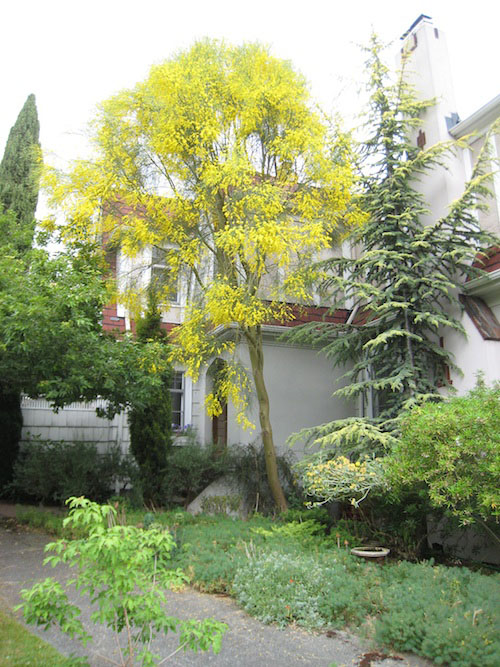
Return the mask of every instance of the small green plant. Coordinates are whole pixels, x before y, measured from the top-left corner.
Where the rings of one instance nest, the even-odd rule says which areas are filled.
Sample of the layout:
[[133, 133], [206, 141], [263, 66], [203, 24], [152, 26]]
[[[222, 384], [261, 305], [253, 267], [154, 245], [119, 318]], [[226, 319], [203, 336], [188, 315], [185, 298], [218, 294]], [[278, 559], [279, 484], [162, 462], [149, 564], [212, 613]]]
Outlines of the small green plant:
[[[151, 641], [160, 633], [171, 631], [180, 632], [179, 649], [206, 650], [212, 648], [216, 654], [220, 649], [222, 636], [228, 626], [213, 619], [199, 621], [182, 621], [165, 613], [165, 588], [183, 585], [188, 580], [181, 570], [171, 568], [170, 556], [175, 543], [169, 531], [156, 524], [151, 524], [148, 531], [134, 526], [115, 525], [116, 509], [110, 505], [98, 505], [84, 497], [68, 499], [70, 513], [64, 524], [88, 534], [84, 539], [58, 541], [47, 545], [46, 551], [55, 553], [45, 559], [44, 564], [55, 565], [62, 562], [77, 569], [77, 574], [67, 585], [75, 585], [80, 594], [88, 594], [91, 602], [97, 606], [91, 617], [93, 622], [105, 625], [116, 633], [121, 665], [131, 665], [136, 657], [146, 666], [154, 665], [159, 656], [152, 653]], [[81, 640], [85, 644], [92, 639], [80, 619], [80, 609], [69, 601], [65, 589], [53, 579], [47, 578], [30, 589], [22, 591], [24, 617], [27, 622], [48, 627], [53, 624], [59, 625], [62, 631]], [[127, 644], [120, 647], [119, 633], [126, 629]]]

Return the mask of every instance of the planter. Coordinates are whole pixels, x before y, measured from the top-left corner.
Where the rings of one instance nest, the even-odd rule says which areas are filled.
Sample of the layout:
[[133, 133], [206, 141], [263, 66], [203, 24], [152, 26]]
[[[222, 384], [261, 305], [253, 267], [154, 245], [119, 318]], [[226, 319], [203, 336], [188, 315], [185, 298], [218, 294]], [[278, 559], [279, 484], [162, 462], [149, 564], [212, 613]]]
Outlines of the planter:
[[390, 552], [390, 549], [383, 547], [357, 547], [351, 549], [351, 554], [355, 555], [359, 557], [364, 558], [368, 560], [376, 560], [385, 558]]

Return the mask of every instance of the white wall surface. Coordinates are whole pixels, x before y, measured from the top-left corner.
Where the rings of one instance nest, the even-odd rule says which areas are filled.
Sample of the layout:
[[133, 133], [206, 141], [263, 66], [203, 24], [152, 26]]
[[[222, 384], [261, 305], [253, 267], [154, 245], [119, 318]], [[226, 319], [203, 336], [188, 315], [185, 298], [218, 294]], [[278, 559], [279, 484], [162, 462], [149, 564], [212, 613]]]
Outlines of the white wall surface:
[[462, 395], [474, 387], [476, 383], [477, 372], [482, 372], [487, 384], [500, 380], [500, 342], [484, 340], [469, 316], [464, 312], [461, 318], [461, 322], [466, 332], [466, 337], [453, 330], [447, 330], [444, 339], [444, 347], [453, 354], [456, 363], [464, 375], [451, 371], [451, 377], [453, 384], [459, 395]]
[[[288, 346], [281, 343], [267, 341], [264, 347], [264, 373], [270, 401], [270, 411], [275, 445], [279, 454], [289, 450], [286, 441], [290, 435], [302, 429], [356, 414], [356, 407], [340, 398], [332, 397], [333, 392], [342, 385], [336, 381], [344, 372], [333, 368], [331, 363], [315, 350]], [[236, 412], [234, 406], [228, 405], [228, 444], [246, 444], [256, 441], [260, 442], [260, 431], [257, 401], [255, 397], [249, 411], [249, 417], [256, 426], [255, 430], [244, 430], [236, 421]], [[209, 442], [212, 436], [211, 420], [203, 410], [203, 397], [208, 388], [206, 378], [201, 378], [193, 395], [199, 397], [193, 422], [200, 435], [200, 439]], [[237, 347], [237, 353], [244, 366], [250, 367], [246, 346], [242, 344]], [[303, 450], [297, 445], [292, 452], [299, 457]]]

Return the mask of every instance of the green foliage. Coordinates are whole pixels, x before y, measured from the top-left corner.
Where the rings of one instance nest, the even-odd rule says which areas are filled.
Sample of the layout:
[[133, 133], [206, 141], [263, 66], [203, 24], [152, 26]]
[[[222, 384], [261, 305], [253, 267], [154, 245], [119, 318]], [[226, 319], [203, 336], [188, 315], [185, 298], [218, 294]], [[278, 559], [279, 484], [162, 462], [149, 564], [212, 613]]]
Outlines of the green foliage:
[[250, 528], [271, 528], [271, 521], [262, 517], [253, 518], [250, 523], [220, 515], [199, 515], [192, 522], [179, 524], [175, 527], [175, 534], [179, 549], [174, 555], [174, 562], [189, 574], [191, 584], [205, 592], [231, 593], [234, 576], [247, 558], [247, 542], [251, 539], [253, 543], [263, 542], [265, 538], [250, 532]]
[[[151, 642], [157, 635], [173, 631], [180, 632], [180, 649], [207, 650], [211, 647], [216, 654], [220, 649], [222, 635], [228, 627], [210, 618], [199, 622], [181, 620], [167, 615], [164, 609], [166, 601], [165, 589], [185, 583], [186, 577], [181, 571], [170, 568], [170, 554], [175, 545], [170, 533], [157, 524], [152, 524], [147, 531], [133, 526], [115, 525], [115, 509], [109, 505], [99, 505], [82, 497], [69, 499], [70, 514], [64, 523], [73, 529], [86, 531], [86, 537], [78, 540], [61, 540], [47, 545], [46, 552], [55, 552], [43, 561], [54, 566], [61, 562], [78, 569], [76, 575], [67, 585], [75, 585], [81, 595], [87, 594], [97, 609], [91, 616], [93, 622], [102, 624], [116, 633], [118, 645], [120, 631], [126, 630], [127, 646], [120, 646], [120, 665], [130, 664], [137, 657], [143, 665], [153, 665], [161, 657], [152, 653]], [[24, 617], [27, 622], [48, 627], [54, 623], [71, 636], [75, 636], [85, 643], [91, 639], [80, 619], [80, 608], [68, 601], [65, 589], [52, 579], [47, 579], [28, 590], [22, 591]]]
[[0, 468], [0, 496], [6, 495], [8, 485], [12, 479], [14, 464], [19, 452], [19, 443], [21, 436], [23, 420], [20, 397], [19, 393], [8, 389], [9, 388], [0, 382], [0, 430], [1, 456], [2, 464]]
[[500, 581], [498, 576], [486, 576], [471, 572], [465, 569], [436, 567], [430, 563], [416, 564], [401, 563], [383, 572], [381, 614], [375, 624], [375, 636], [378, 641], [400, 650], [413, 652], [429, 658], [437, 663], [459, 667], [477, 667], [497, 665], [500, 657], [500, 628], [498, 614], [500, 602]]
[[45, 667], [49, 664], [53, 667], [84, 667], [89, 665], [85, 659], [71, 657], [67, 658], [62, 655], [52, 646], [29, 632], [13, 618], [0, 611], [0, 664], [4, 667], [17, 667], [30, 665], [32, 667]]
[[27, 99], [13, 127], [11, 128], [0, 167], [0, 210], [6, 211], [11, 210], [15, 215], [19, 227], [26, 232], [22, 243], [18, 246], [22, 250], [27, 250], [31, 247], [35, 226], [35, 214], [37, 205], [39, 188], [39, 169], [37, 163], [40, 148], [39, 139], [39, 124], [35, 98], [32, 93]]
[[113, 446], [100, 453], [96, 444], [84, 442], [61, 442], [33, 440], [25, 444], [14, 468], [14, 477], [12, 485], [16, 495], [42, 502], [63, 504], [66, 498], [74, 494], [85, 495], [96, 501], [106, 500], [115, 490], [117, 485], [123, 490], [132, 485], [137, 479], [137, 470], [132, 458], [122, 454], [118, 446]]
[[151, 390], [161, 383], [157, 373], [167, 364], [165, 347], [156, 342], [138, 343], [125, 336], [121, 342], [104, 333], [101, 326], [102, 308], [111, 300], [111, 292], [104, 279], [106, 268], [99, 248], [87, 242], [68, 247], [64, 253], [52, 258], [42, 246], [21, 254], [16, 248], [17, 226], [13, 215], [0, 215], [0, 376], [9, 390], [23, 392], [35, 397], [42, 395], [57, 408], [74, 401], [93, 400], [97, 395], [109, 401], [106, 415], [111, 416], [125, 407], [145, 405]]
[[[172, 443], [172, 422], [171, 399], [169, 388], [171, 375], [170, 369], [166, 368], [160, 374], [158, 386], [152, 388], [146, 405], [132, 409], [128, 416], [130, 432], [130, 450], [139, 465], [142, 490], [145, 503], [159, 504], [163, 502], [164, 477], [167, 465], [168, 453]], [[158, 302], [158, 297], [154, 289], [150, 288], [148, 295], [148, 302], [145, 314], [137, 320], [136, 331], [138, 341], [144, 343], [155, 341], [161, 343], [166, 347], [165, 335], [161, 328], [161, 314]]]
[[[368, 88], [370, 95], [366, 126], [368, 136], [361, 145], [362, 192], [361, 201], [368, 220], [351, 235], [351, 244], [363, 250], [358, 258], [334, 258], [321, 265], [328, 277], [322, 286], [334, 309], [345, 305], [346, 298], [353, 302], [353, 321], [345, 324], [313, 323], [291, 335], [321, 346], [325, 354], [337, 365], [347, 364], [347, 384], [335, 394], [349, 398], [361, 397], [366, 405], [371, 397], [379, 421], [391, 420], [420, 395], [435, 395], [439, 383], [446, 384], [444, 365], [455, 368], [450, 353], [439, 345], [439, 336], [448, 329], [464, 332], [461, 323], [451, 313], [455, 306], [460, 309], [457, 293], [466, 280], [482, 273], [471, 264], [479, 248], [485, 248], [498, 242], [493, 236], [480, 230], [474, 209], [484, 208], [490, 180], [488, 155], [483, 151], [461, 196], [450, 205], [447, 213], [432, 224], [424, 226], [424, 216], [429, 212], [419, 188], [419, 180], [446, 162], [446, 156], [457, 148], [451, 143], [440, 143], [422, 150], [415, 146], [413, 135], [431, 101], [420, 101], [406, 81], [405, 63], [400, 75], [395, 81], [382, 61], [381, 46], [374, 36], [368, 50]], [[384, 430], [394, 428], [394, 424], [384, 424]]]
[[[477, 667], [497, 664], [500, 655], [498, 617], [500, 578], [498, 574], [488, 576], [462, 568], [447, 568], [430, 563], [387, 562], [381, 567], [351, 556], [348, 549], [361, 543], [366, 536], [366, 525], [360, 521], [342, 520], [332, 524], [329, 536], [324, 534], [324, 525], [307, 516], [319, 510], [308, 510], [302, 524], [299, 516], [291, 523], [256, 516], [244, 521], [222, 516], [192, 516], [186, 512], [174, 511], [154, 515], [158, 525], [169, 525], [179, 547], [172, 551], [171, 567], [182, 567], [187, 573], [192, 584], [202, 591], [231, 593], [248, 612], [265, 621], [283, 626], [294, 622], [309, 628], [355, 626], [372, 629], [378, 642], [397, 650], [414, 652], [440, 664]], [[89, 531], [84, 525], [74, 529]]]
[[399, 489], [402, 484], [425, 483], [429, 490], [430, 501], [433, 506], [445, 509], [460, 519], [463, 524], [471, 523], [478, 519], [487, 520], [500, 516], [500, 496], [498, 484], [500, 477], [500, 383], [488, 388], [481, 380], [476, 387], [465, 396], [455, 397], [440, 403], [426, 403], [413, 409], [402, 423], [402, 434], [389, 459], [392, 484]]
[[226, 471], [227, 459], [225, 455], [217, 455], [213, 447], [199, 444], [193, 432], [188, 432], [186, 444], [172, 447], [168, 455], [167, 466], [164, 478], [163, 497], [166, 504], [183, 502], [187, 506], [202, 490]]

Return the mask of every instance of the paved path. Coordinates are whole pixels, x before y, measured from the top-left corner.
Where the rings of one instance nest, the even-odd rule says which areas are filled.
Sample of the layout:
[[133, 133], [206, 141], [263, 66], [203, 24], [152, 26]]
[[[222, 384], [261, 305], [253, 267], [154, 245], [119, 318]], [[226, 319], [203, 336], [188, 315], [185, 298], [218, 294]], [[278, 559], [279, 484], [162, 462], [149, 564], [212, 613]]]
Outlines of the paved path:
[[[369, 648], [358, 638], [345, 632], [336, 632], [331, 637], [324, 634], [314, 635], [293, 627], [282, 630], [255, 620], [239, 609], [234, 601], [226, 597], [202, 594], [189, 588], [182, 592], [169, 594], [168, 610], [171, 615], [183, 618], [213, 617], [228, 624], [229, 628], [223, 639], [223, 647], [219, 655], [184, 653], [176, 654], [168, 664], [183, 666], [213, 665], [217, 667], [283, 667], [304, 666], [327, 667], [333, 664], [346, 666], [381, 667], [423, 666], [431, 664], [417, 657], [368, 659]], [[30, 532], [4, 521], [0, 528], [0, 607], [11, 608], [20, 602], [19, 589], [50, 575], [64, 581], [69, 575], [64, 566], [42, 568], [43, 550], [49, 538], [42, 534]], [[63, 654], [73, 654], [87, 657], [91, 667], [102, 667], [111, 663], [103, 658], [116, 659], [117, 653], [114, 638], [107, 630], [93, 625], [90, 620], [90, 610], [87, 606], [84, 610], [84, 622], [96, 640], [84, 649], [77, 641], [72, 640], [55, 628], [45, 631], [29, 627], [32, 631], [53, 645]], [[171, 653], [179, 644], [174, 634], [156, 641], [154, 649], [163, 655]], [[75, 595], [81, 607], [85, 599]]]

